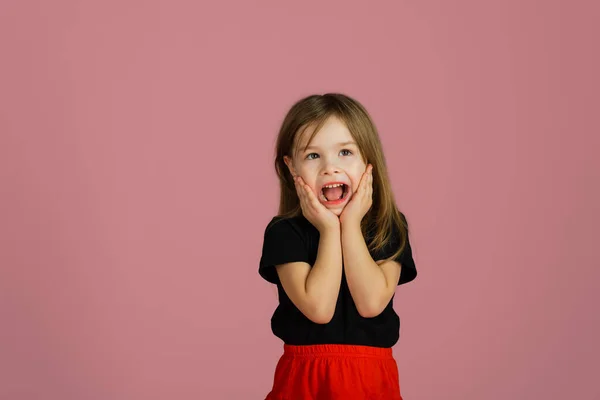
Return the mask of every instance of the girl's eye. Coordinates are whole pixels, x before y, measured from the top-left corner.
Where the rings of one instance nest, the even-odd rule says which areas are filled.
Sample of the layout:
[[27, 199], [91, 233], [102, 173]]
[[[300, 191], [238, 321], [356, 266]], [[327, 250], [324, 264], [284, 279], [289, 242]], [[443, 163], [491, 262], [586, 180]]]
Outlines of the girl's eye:
[[[307, 155], [306, 158], [307, 159], [312, 160], [310, 159], [314, 159], [319, 156], [318, 155], [317, 153], [311, 153]], [[346, 152], [348, 154], [342, 154], [345, 155], [351, 155], [352, 153], [351, 151], [347, 149], [344, 149], [339, 152], [342, 153]], [[316, 157], [311, 157], [314, 156]]]

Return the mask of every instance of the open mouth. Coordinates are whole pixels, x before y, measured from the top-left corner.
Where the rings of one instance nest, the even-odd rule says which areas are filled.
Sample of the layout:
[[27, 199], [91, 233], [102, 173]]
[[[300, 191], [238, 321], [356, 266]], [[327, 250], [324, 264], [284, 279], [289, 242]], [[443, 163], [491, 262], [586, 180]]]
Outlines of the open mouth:
[[340, 182], [326, 185], [323, 186], [320, 193], [320, 200], [325, 203], [336, 203], [341, 202], [345, 200], [349, 194], [350, 190], [348, 185]]

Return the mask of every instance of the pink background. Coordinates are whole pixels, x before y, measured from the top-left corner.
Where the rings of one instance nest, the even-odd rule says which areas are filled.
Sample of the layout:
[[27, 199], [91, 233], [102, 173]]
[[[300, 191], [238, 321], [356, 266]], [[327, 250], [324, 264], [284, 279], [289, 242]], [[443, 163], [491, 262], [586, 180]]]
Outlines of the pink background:
[[398, 360], [402, 392], [406, 400], [433, 399], [599, 399], [599, 218], [600, 214], [598, 6], [592, 1], [455, 1], [437, 0], [372, 2], [311, 2], [73, 1], [2, 1], [0, 11], [0, 399], [127, 399], [262, 399], [269, 390], [282, 345], [270, 332], [270, 318], [277, 302], [275, 289], [257, 274], [264, 227], [276, 211], [278, 190], [271, 159], [278, 126], [291, 103], [308, 94], [340, 91], [355, 97], [369, 109], [379, 127], [398, 203], [410, 220], [419, 278], [398, 289], [395, 305], [402, 321], [401, 340], [393, 350]]

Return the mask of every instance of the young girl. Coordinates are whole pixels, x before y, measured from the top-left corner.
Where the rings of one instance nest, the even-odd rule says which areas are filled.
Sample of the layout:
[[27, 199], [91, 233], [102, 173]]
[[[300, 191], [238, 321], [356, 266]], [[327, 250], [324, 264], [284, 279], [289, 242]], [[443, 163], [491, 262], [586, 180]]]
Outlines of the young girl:
[[396, 286], [411, 281], [417, 274], [408, 237], [407, 219], [397, 208], [388, 177], [385, 160], [377, 131], [368, 113], [358, 101], [341, 94], [326, 94], [306, 97], [295, 104], [284, 119], [277, 139], [275, 165], [281, 188], [279, 212], [266, 227], [259, 269], [260, 276], [278, 286], [279, 304], [271, 320], [272, 332], [284, 341], [284, 351], [276, 367], [273, 388], [266, 398], [291, 400], [370, 399], [402, 400], [397, 365], [392, 353], [392, 347], [399, 339], [399, 318], [392, 307]]

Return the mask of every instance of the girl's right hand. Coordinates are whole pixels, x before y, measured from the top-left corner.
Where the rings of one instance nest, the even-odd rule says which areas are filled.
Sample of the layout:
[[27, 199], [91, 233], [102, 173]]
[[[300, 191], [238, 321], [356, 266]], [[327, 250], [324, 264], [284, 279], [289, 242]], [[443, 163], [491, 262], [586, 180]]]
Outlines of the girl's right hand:
[[311, 222], [319, 231], [321, 233], [328, 229], [340, 229], [340, 224], [339, 217], [332, 212], [319, 202], [312, 190], [303, 180], [300, 176], [295, 176], [294, 180], [296, 188], [303, 214], [309, 222]]

